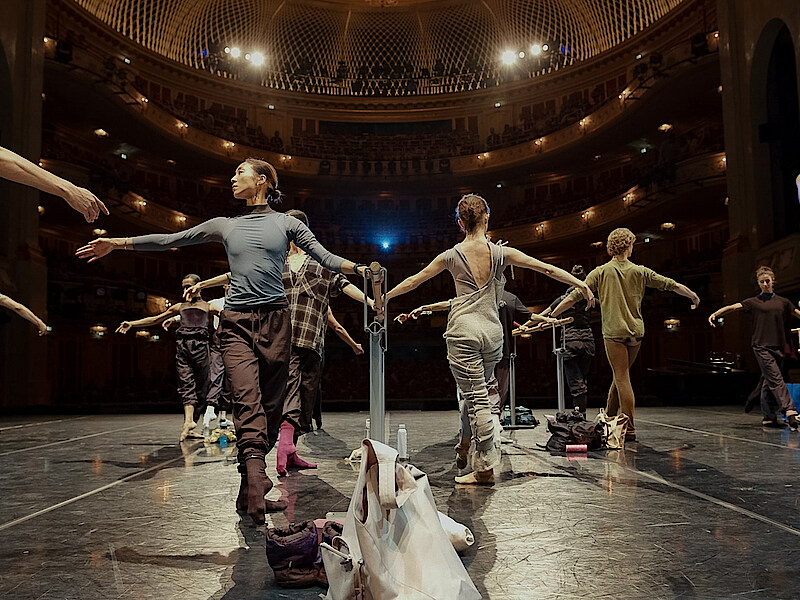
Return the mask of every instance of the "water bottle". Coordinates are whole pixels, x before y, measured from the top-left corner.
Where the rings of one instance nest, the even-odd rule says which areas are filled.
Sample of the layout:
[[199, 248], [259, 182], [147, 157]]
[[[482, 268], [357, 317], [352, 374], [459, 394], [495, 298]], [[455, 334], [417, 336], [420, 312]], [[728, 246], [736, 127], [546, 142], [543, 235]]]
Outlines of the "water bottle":
[[228, 423], [224, 420], [220, 425], [219, 447], [222, 450], [226, 449], [228, 445], [228, 439], [227, 435], [228, 431]]
[[369, 439], [370, 437], [370, 420], [371, 419], [367, 418], [365, 424], [364, 439]]
[[404, 424], [399, 424], [397, 432], [397, 446], [398, 458], [402, 460], [408, 460], [407, 435], [407, 431]]

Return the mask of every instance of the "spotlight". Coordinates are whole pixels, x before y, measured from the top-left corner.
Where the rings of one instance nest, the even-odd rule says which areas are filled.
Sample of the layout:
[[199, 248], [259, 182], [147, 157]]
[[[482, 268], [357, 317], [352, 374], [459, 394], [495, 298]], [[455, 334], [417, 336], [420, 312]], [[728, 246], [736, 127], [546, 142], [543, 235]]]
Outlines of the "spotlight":
[[512, 50], [507, 50], [502, 53], [501, 58], [502, 62], [506, 65], [512, 65], [516, 60], [516, 55]]
[[385, 250], [390, 248], [390, 244], [389, 240], [385, 240], [384, 238], [381, 243], [381, 247]]
[[517, 58], [524, 59], [525, 57], [525, 52], [523, 51], [519, 51], [517, 56], [519, 57]]
[[224, 48], [224, 52], [227, 54], [230, 54], [231, 52], [231, 48], [227, 46]]
[[544, 43], [546, 44], [542, 44], [541, 48], [543, 52], [548, 52], [550, 48], [549, 45], [550, 44]]
[[245, 56], [245, 60], [250, 61], [251, 56], [250, 53], [246, 53]]
[[542, 50], [542, 46], [539, 44], [533, 44], [530, 50], [532, 55], [537, 56], [541, 54]]
[[239, 58], [241, 55], [241, 51], [238, 47], [234, 47], [230, 49], [230, 53], [233, 58]]
[[265, 59], [263, 54], [259, 52], [255, 52], [250, 55], [250, 59], [251, 63], [255, 66], [260, 66], [264, 64]]

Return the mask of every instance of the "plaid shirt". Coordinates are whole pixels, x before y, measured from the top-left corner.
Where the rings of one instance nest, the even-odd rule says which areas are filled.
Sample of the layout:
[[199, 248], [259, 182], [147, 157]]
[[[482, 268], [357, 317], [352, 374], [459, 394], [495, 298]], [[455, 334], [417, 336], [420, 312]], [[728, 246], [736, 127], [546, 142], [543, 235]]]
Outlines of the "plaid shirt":
[[305, 261], [297, 272], [292, 272], [287, 261], [283, 268], [283, 281], [290, 309], [292, 328], [292, 345], [310, 349], [322, 355], [330, 298], [339, 294], [350, 282], [344, 275], [325, 269], [308, 255]]

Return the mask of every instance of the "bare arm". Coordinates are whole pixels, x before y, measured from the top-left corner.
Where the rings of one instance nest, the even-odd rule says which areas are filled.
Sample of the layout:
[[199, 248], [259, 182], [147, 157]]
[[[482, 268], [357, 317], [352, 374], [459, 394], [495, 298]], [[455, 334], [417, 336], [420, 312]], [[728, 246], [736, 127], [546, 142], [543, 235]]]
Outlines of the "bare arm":
[[37, 328], [40, 336], [47, 334], [47, 326], [41, 318], [40, 318], [24, 305], [12, 299], [4, 295], [0, 297], [0, 306], [8, 309], [14, 312], [21, 317], [34, 324]]
[[375, 309], [374, 305], [374, 301], [370, 298], [366, 298], [362, 290], [353, 284], [351, 283], [342, 288], [342, 291], [344, 294], [362, 304], [366, 300], [369, 307], [373, 310]]
[[179, 314], [181, 303], [171, 305], [166, 311], [165, 311], [157, 315], [132, 321], [123, 321], [115, 332], [124, 334], [132, 328], [145, 327], [156, 325], [169, 318]]
[[575, 304], [575, 300], [571, 299], [569, 294], [552, 310], [549, 316], [555, 318], [556, 318]]
[[231, 274], [229, 272], [213, 277], [213, 278], [201, 281], [188, 288], [184, 292], [184, 299], [188, 300], [192, 295], [198, 293], [204, 289], [226, 285], [230, 283], [231, 279]]
[[38, 189], [47, 193], [61, 197], [74, 209], [82, 214], [87, 222], [94, 222], [102, 211], [105, 215], [109, 214], [107, 207], [91, 192], [53, 174], [24, 158], [5, 148], [0, 147], [0, 176], [9, 180]]
[[358, 343], [351, 337], [347, 331], [335, 318], [329, 307], [327, 318], [327, 325], [335, 332], [337, 336], [349, 346], [357, 356], [364, 353], [362, 345]]
[[405, 323], [408, 319], [418, 319], [423, 313], [428, 312], [441, 311], [450, 309], [451, 304], [451, 300], [446, 300], [435, 303], [423, 305], [413, 310], [409, 313], [399, 314], [394, 320], [401, 324]]
[[521, 327], [530, 327], [539, 323], [546, 323], [555, 322], [556, 319], [544, 313], [549, 313], [550, 309], [548, 308], [540, 314], [533, 313], [530, 317]]
[[414, 275], [410, 276], [387, 293], [384, 300], [387, 302], [392, 298], [399, 296], [415, 289], [420, 285], [431, 278], [440, 273], [445, 269], [445, 265], [441, 256], [437, 256], [433, 261], [420, 271]]
[[726, 314], [737, 311], [742, 310], [743, 306], [742, 303], [738, 302], [733, 304], [725, 306], [719, 309], [711, 314], [708, 319], [709, 323], [712, 327], [716, 327], [716, 323], [714, 321], [718, 318], [723, 316]]
[[539, 272], [563, 283], [573, 286], [581, 291], [582, 294], [587, 301], [587, 310], [594, 306], [595, 302], [593, 293], [586, 283], [580, 280], [561, 268], [540, 261], [514, 248], [507, 247], [506, 252], [507, 260], [510, 265], [526, 268]]

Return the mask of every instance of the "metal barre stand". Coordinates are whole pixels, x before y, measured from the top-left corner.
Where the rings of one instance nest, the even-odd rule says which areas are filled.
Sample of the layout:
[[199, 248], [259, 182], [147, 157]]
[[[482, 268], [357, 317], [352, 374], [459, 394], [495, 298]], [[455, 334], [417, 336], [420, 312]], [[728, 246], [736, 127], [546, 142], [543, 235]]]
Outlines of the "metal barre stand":
[[[509, 357], [509, 399], [511, 415], [511, 426], [502, 426], [507, 430], [526, 429], [531, 429], [536, 426], [528, 425], [517, 425], [516, 420], [516, 367], [515, 363], [517, 354], [517, 338], [522, 335], [552, 329], [553, 352], [556, 356], [556, 367], [558, 398], [558, 411], [565, 411], [564, 355], [566, 351], [564, 331], [564, 326], [573, 322], [573, 317], [558, 320], [554, 323], [541, 323], [529, 328], [519, 327], [512, 332], [513, 343], [512, 352]], [[560, 329], [560, 344], [557, 340], [557, 329]]]
[[369, 297], [367, 288], [371, 286], [375, 305], [375, 315], [370, 319], [368, 303], [364, 302], [363, 312], [364, 320], [364, 330], [369, 336], [370, 403], [370, 438], [386, 444], [385, 433], [385, 375], [384, 356], [388, 346], [388, 339], [383, 298], [387, 291], [387, 270], [377, 262], [372, 262], [365, 271], [363, 289], [365, 297]]

